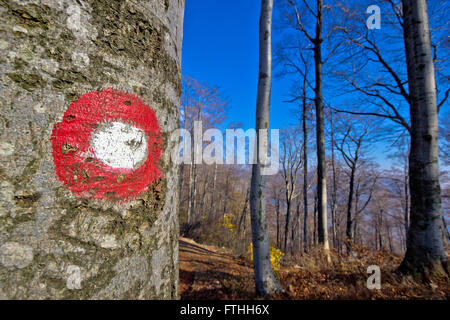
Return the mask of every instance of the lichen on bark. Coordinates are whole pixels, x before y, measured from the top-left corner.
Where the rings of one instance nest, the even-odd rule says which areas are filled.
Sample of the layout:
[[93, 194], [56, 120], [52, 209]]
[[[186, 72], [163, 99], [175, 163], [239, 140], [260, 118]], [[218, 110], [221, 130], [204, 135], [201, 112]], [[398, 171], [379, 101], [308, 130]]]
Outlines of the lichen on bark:
[[[184, 1], [117, 1], [33, 0], [26, 1], [0, 0], [0, 75], [3, 88], [0, 100], [0, 297], [8, 299], [165, 299], [178, 298], [178, 259], [177, 168], [170, 162], [170, 154], [173, 147], [166, 138], [178, 125], [180, 85], [180, 62]], [[70, 103], [86, 92], [105, 89], [109, 87], [135, 94], [154, 109], [163, 132], [163, 151], [159, 164], [164, 178], [153, 183], [146, 192], [127, 203], [79, 198], [66, 189], [55, 175], [50, 138], [54, 124], [60, 121]]]

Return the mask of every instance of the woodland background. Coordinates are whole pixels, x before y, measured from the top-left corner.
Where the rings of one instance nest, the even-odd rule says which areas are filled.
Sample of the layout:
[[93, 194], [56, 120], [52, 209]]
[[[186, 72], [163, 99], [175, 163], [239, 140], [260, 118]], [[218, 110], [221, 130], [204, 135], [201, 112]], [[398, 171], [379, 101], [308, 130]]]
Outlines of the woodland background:
[[[315, 275], [326, 277], [331, 272], [360, 275], [361, 280], [370, 261], [391, 272], [399, 265], [405, 253], [407, 233], [410, 222], [410, 190], [408, 173], [409, 133], [410, 122], [408, 104], [406, 62], [402, 28], [403, 21], [398, 1], [385, 0], [379, 3], [382, 8], [382, 27], [378, 30], [367, 30], [365, 10], [371, 3], [367, 1], [325, 1], [323, 17], [323, 72], [328, 225], [329, 242], [332, 253], [332, 266], [320, 259], [318, 241], [316, 131], [314, 101], [314, 60], [312, 46], [309, 36], [314, 33], [315, 1], [280, 1], [275, 4], [272, 33], [278, 34], [273, 45], [274, 75], [272, 82], [283, 81], [291, 86], [289, 95], [284, 98], [282, 106], [290, 111], [288, 124], [280, 129], [280, 169], [277, 175], [268, 176], [265, 197], [274, 267], [281, 271], [277, 275], [295, 298], [330, 297], [331, 285], [317, 296], [297, 292], [287, 279], [296, 284], [295, 275], [298, 270], [320, 270]], [[194, 165], [180, 166], [180, 234], [203, 244], [213, 245], [244, 261], [250, 261], [251, 243], [250, 210], [249, 205], [251, 170], [249, 165]], [[443, 16], [448, 2], [428, 1], [436, 79], [439, 116], [440, 177], [443, 213], [442, 226], [444, 243], [448, 251], [450, 198], [450, 174], [449, 170], [450, 125], [448, 107], [449, 62], [448, 19]], [[203, 131], [212, 128], [240, 128], [242, 123], [230, 121], [227, 112], [234, 103], [227, 96], [226, 90], [184, 74], [182, 81], [182, 114], [180, 126], [193, 133], [193, 121], [203, 121]], [[352, 293], [343, 289], [350, 298], [365, 296], [357, 289]], [[349, 287], [349, 277], [340, 287]], [[440, 297], [448, 296], [448, 285]], [[187, 297], [199, 297], [191, 290]], [[393, 293], [385, 297], [405, 297]], [[229, 293], [228, 298], [239, 294]]]

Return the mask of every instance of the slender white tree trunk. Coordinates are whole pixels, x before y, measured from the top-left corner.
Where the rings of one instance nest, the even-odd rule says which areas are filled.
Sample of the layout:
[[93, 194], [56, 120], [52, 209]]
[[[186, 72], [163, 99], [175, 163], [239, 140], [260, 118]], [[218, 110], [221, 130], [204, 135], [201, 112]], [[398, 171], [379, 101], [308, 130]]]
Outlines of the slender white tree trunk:
[[[261, 166], [260, 161], [252, 167], [251, 191], [250, 200], [252, 231], [253, 255], [254, 271], [256, 290], [259, 295], [266, 295], [276, 293], [282, 290], [275, 278], [271, 267], [268, 229], [264, 199], [266, 178], [261, 173]], [[260, 60], [259, 65], [259, 72], [256, 113], [256, 128], [258, 142], [260, 141], [259, 129], [269, 129], [269, 114], [271, 82], [271, 28], [273, 0], [261, 0], [261, 9], [259, 39], [260, 46], [259, 51]], [[259, 159], [259, 142], [257, 144], [257, 151]]]

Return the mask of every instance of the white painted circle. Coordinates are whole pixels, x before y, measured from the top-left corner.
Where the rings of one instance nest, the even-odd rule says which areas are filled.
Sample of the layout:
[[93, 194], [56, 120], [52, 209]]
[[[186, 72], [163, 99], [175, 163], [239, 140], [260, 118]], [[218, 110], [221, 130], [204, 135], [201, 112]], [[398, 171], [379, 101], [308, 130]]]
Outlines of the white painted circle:
[[96, 157], [105, 164], [113, 168], [120, 169], [136, 169], [145, 162], [147, 155], [147, 142], [144, 131], [129, 124], [118, 122], [110, 122], [102, 125], [93, 135], [91, 139], [91, 145]]

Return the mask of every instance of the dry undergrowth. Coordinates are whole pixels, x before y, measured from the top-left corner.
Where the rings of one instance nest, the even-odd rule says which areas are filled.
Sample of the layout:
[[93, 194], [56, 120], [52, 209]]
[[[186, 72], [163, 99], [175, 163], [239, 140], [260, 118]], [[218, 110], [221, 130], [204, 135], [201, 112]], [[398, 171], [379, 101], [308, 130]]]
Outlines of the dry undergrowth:
[[[305, 254], [297, 259], [297, 261], [285, 259], [284, 264], [276, 275], [287, 293], [273, 298], [278, 299], [444, 299], [450, 299], [450, 284], [448, 280], [429, 284], [423, 284], [407, 278], [400, 278], [392, 272], [401, 263], [401, 258], [387, 252], [373, 252], [363, 247], [355, 247], [356, 257], [350, 257], [332, 252], [332, 265], [327, 265], [320, 261], [319, 257], [312, 254]], [[182, 299], [255, 299], [252, 266], [246, 257], [235, 257], [230, 251], [196, 243], [192, 240], [180, 237], [180, 293]], [[368, 265], [378, 265], [381, 269], [381, 290], [370, 290], [365, 286], [368, 277], [367, 270]]]

